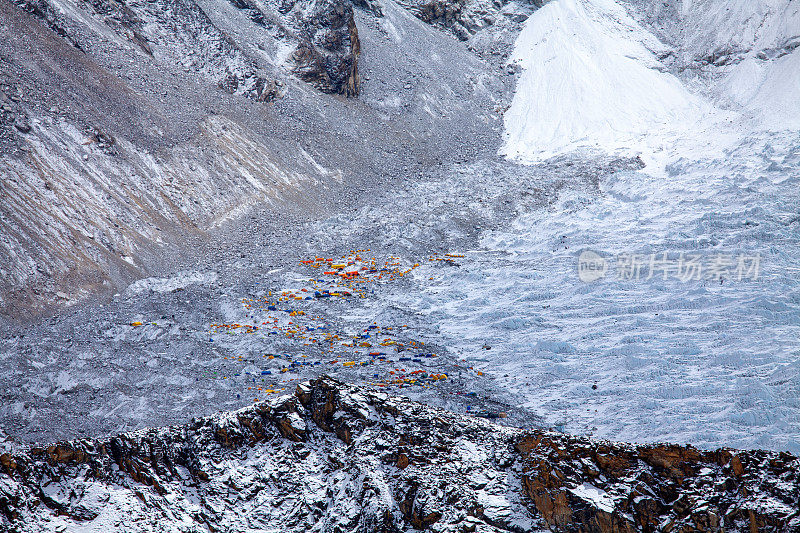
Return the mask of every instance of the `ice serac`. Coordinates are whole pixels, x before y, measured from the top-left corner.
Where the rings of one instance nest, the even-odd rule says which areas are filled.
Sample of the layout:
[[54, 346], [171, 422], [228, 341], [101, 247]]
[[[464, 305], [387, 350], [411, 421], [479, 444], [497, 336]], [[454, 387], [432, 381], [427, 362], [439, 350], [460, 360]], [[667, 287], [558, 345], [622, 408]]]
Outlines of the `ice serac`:
[[774, 531], [791, 531], [800, 526], [798, 514], [798, 459], [786, 453], [731, 451], [701, 452], [690, 447], [621, 445], [546, 432], [526, 432], [459, 415], [323, 377], [299, 384], [295, 394], [177, 426], [30, 448], [0, 455], [0, 523], [5, 531], [197, 531], [238, 531], [255, 530], [397, 532], [412, 529], [445, 532], [531, 531], [546, 528], [564, 531], [745, 531], [767, 527]]

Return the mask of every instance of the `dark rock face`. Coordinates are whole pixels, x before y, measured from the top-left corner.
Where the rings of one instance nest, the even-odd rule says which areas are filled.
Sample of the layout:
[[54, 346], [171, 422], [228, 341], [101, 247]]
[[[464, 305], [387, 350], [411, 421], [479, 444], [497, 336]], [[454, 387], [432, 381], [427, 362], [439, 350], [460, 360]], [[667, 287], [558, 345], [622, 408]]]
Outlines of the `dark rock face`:
[[461, 40], [467, 40], [470, 34], [465, 25], [466, 20], [464, 16], [467, 0], [431, 0], [422, 2], [410, 1], [402, 2], [403, 5], [413, 13], [421, 20], [427, 23], [449, 29]]
[[296, 65], [294, 72], [301, 80], [314, 84], [320, 91], [354, 97], [359, 94], [358, 57], [360, 53], [360, 43], [354, 18], [352, 5], [341, 0], [331, 0], [315, 4], [316, 12], [304, 22], [300, 33], [301, 39], [293, 55]]
[[542, 432], [526, 433], [350, 386], [325, 377], [299, 385], [295, 394], [233, 412], [195, 420], [183, 426], [136, 432], [103, 439], [72, 441], [0, 456], [0, 519], [3, 531], [69, 530], [78, 524], [89, 528], [122, 527], [135, 531], [192, 531], [198, 528], [219, 531], [280, 528], [285, 531], [406, 531], [410, 528], [437, 531], [528, 531], [546, 527], [562, 531], [798, 531], [798, 458], [783, 453], [718, 451], [702, 452], [689, 447], [662, 445], [634, 447]]
[[532, 434], [524, 437], [515, 446], [524, 458], [524, 479], [525, 491], [550, 526], [560, 530], [613, 532], [627, 531], [796, 531], [800, 524], [798, 505], [800, 501], [800, 461], [789, 454], [721, 449], [713, 452], [700, 451], [689, 446], [663, 445], [636, 446], [621, 444], [596, 443], [586, 439], [554, 434]]
[[533, 12], [544, 4], [543, 0], [514, 2], [507, 0], [398, 0], [398, 4], [422, 21], [454, 36], [460, 41], [464, 41], [468, 49], [483, 59], [499, 66], [504, 65], [513, 50], [515, 40], [524, 23]]
[[248, 13], [250, 19], [269, 31], [274, 31], [279, 38], [282, 32], [287, 39], [297, 42], [292, 56], [294, 63], [292, 71], [297, 77], [313, 85], [322, 92], [355, 97], [359, 94], [358, 62], [360, 43], [353, 13], [353, 4], [346, 0], [328, 0], [321, 2], [310, 3], [304, 0], [276, 0], [266, 4], [272, 11], [267, 11], [251, 0], [230, 0], [232, 5]]
[[[511, 3], [507, 0], [400, 0], [399, 3], [424, 22], [450, 31], [458, 38], [463, 41], [469, 40], [473, 35], [494, 24], [505, 16], [519, 16], [509, 13], [504, 15], [504, 8]], [[535, 0], [527, 2], [519, 2], [524, 8], [535, 9], [544, 4], [543, 0]], [[523, 17], [517, 22], [521, 22], [527, 17]]]

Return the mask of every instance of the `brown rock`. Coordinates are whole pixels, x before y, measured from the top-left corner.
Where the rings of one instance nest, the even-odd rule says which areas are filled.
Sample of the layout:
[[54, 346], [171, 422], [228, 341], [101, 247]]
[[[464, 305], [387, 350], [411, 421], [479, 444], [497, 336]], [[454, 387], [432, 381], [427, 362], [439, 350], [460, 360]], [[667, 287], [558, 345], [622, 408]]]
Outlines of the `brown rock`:
[[11, 455], [7, 453], [3, 453], [0, 457], [0, 463], [4, 468], [9, 475], [18, 468], [17, 462]]
[[630, 463], [626, 458], [609, 453], [601, 454], [599, 453], [594, 456], [595, 461], [600, 468], [600, 471], [606, 475], [613, 477], [620, 477], [624, 472], [630, 468]]
[[731, 459], [729, 463], [731, 468], [733, 472], [736, 477], [741, 477], [744, 472], [744, 468], [738, 455], [734, 455]]
[[409, 464], [409, 459], [407, 455], [403, 453], [399, 453], [397, 461], [396, 464], [397, 468], [401, 469], [401, 470], [406, 468]]
[[665, 469], [669, 476], [677, 479], [681, 479], [692, 471], [693, 467], [702, 459], [702, 454], [693, 447], [672, 445], [643, 446], [637, 449], [639, 457], [649, 464], [655, 466]]

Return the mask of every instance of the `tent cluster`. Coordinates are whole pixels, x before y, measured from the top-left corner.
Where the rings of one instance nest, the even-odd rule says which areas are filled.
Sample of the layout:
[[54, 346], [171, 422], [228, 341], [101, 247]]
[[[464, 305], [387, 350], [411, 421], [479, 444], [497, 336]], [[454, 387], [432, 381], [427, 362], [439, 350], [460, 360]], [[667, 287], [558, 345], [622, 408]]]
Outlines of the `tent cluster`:
[[[202, 378], [227, 380], [240, 386], [238, 393], [257, 401], [265, 396], [283, 391], [287, 384], [299, 379], [299, 374], [310, 367], [323, 367], [327, 373], [344, 372], [348, 379], [383, 388], [433, 387], [449, 378], [444, 366], [463, 368], [450, 362], [438, 361], [436, 353], [426, 348], [423, 341], [412, 338], [407, 324], [381, 325], [374, 323], [351, 330], [337, 329], [326, 320], [324, 310], [330, 302], [352, 303], [371, 294], [370, 285], [394, 282], [411, 273], [421, 265], [393, 256], [380, 259], [368, 255], [369, 250], [355, 250], [337, 259], [317, 256], [299, 262], [300, 267], [309, 271], [310, 277], [298, 280], [296, 286], [278, 291], [269, 291], [241, 300], [242, 309], [249, 322], [211, 323], [206, 332], [209, 342], [216, 342], [246, 355], [222, 358], [222, 367], [204, 373]], [[434, 254], [428, 258], [430, 262], [439, 261], [452, 262], [463, 255], [451, 254]], [[133, 322], [132, 326], [140, 326], [143, 322]]]

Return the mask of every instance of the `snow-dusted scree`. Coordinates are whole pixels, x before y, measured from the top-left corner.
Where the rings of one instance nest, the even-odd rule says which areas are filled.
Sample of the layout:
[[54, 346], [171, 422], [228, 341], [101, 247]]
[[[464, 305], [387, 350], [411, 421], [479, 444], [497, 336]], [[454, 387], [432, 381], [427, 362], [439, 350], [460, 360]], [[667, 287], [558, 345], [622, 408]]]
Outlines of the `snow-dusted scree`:
[[547, 528], [576, 531], [629, 531], [752, 530], [792, 531], [800, 527], [798, 512], [798, 459], [786, 453], [733, 451], [701, 452], [693, 448], [667, 445], [636, 446], [594, 441], [545, 432], [524, 432], [351, 386], [326, 377], [299, 384], [295, 393], [237, 411], [194, 420], [187, 425], [129, 433], [105, 439], [67, 442], [0, 455], [0, 517], [5, 531], [331, 531], [396, 532], [423, 529], [442, 532], [532, 531]]

